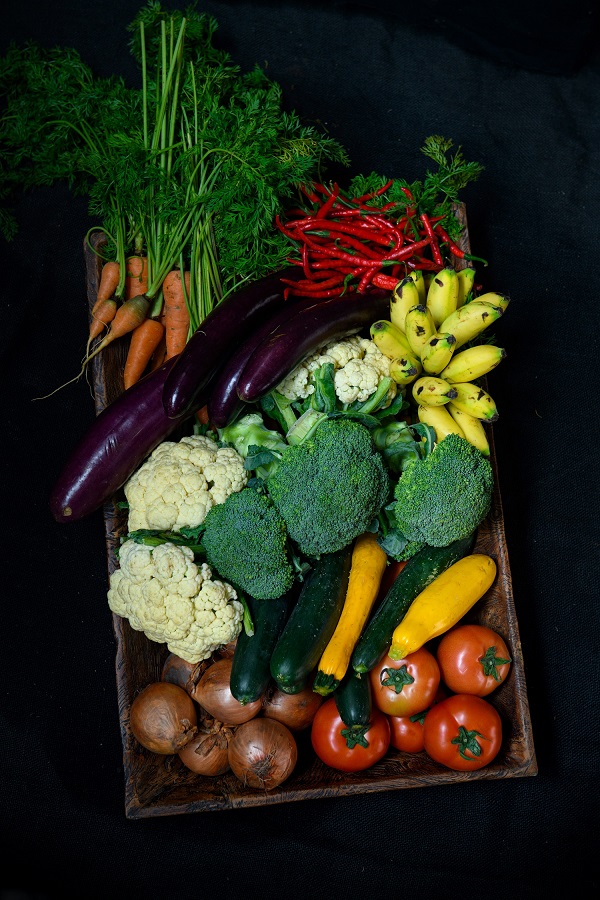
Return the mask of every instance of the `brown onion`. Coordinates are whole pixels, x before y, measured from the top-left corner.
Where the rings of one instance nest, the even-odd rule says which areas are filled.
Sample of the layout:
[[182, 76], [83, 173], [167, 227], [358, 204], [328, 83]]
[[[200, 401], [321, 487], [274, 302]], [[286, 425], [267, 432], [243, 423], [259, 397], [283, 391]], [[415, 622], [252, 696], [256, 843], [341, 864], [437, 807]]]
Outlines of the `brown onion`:
[[293, 731], [300, 731], [310, 727], [317, 710], [323, 701], [323, 697], [312, 690], [312, 687], [308, 686], [296, 694], [289, 694], [277, 688], [263, 698], [263, 708], [264, 716], [278, 721], [285, 725]]
[[242, 704], [232, 694], [230, 688], [230, 678], [232, 663], [231, 658], [224, 658], [216, 661], [205, 671], [192, 694], [193, 699], [218, 721], [228, 725], [237, 725], [247, 722], [258, 714], [262, 708], [262, 699]]
[[237, 643], [237, 639], [236, 639], [218, 648], [215, 652], [218, 657], [227, 658], [233, 658], [233, 657]]
[[271, 790], [278, 786], [290, 776], [297, 762], [297, 744], [290, 730], [283, 724], [273, 719], [257, 718], [241, 725], [237, 728], [229, 745], [229, 765], [238, 779], [250, 787], [266, 790]]
[[173, 653], [169, 653], [163, 665], [161, 676], [161, 680], [167, 682], [176, 684], [186, 690], [188, 694], [192, 693], [201, 676], [211, 663], [210, 659], [205, 660], [195, 663], [190, 663]]
[[228, 746], [233, 734], [233, 730], [211, 719], [213, 725], [201, 725], [201, 731], [190, 740], [183, 749], [179, 751], [179, 757], [185, 766], [195, 773], [208, 776], [215, 776], [223, 774], [229, 770], [228, 751]]
[[149, 685], [134, 699], [130, 712], [130, 726], [133, 734], [140, 744], [152, 752], [165, 755], [179, 752], [193, 737], [197, 731], [197, 714], [193, 701], [182, 687], [166, 682], [156, 682]]

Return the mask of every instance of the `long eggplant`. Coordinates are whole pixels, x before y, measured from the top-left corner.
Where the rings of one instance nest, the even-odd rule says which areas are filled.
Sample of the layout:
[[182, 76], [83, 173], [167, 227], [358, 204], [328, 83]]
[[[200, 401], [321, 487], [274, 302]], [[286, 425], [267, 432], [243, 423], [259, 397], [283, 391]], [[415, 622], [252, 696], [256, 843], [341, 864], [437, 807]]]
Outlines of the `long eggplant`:
[[165, 381], [175, 362], [172, 358], [160, 368], [149, 374], [125, 391], [99, 414], [71, 455], [53, 487], [50, 499], [50, 508], [57, 522], [74, 522], [95, 511], [123, 485], [152, 450], [168, 437], [187, 416], [181, 416], [175, 419], [167, 416], [161, 402]]
[[342, 337], [366, 326], [379, 318], [389, 318], [390, 292], [380, 290], [374, 290], [366, 295], [353, 295], [315, 303], [299, 311], [284, 324], [275, 329], [256, 349], [245, 366], [238, 382], [238, 397], [245, 402], [255, 402], [270, 391], [307, 356], [323, 344]]
[[237, 390], [239, 380], [247, 363], [256, 349], [275, 329], [289, 321], [299, 310], [315, 305], [316, 300], [309, 298], [289, 299], [281, 309], [260, 325], [231, 355], [214, 380], [208, 403], [208, 418], [217, 428], [222, 428], [229, 424], [244, 405], [244, 401], [240, 400]]
[[226, 359], [239, 342], [247, 336], [249, 331], [275, 310], [282, 300], [286, 286], [280, 279], [295, 279], [303, 276], [303, 271], [299, 267], [293, 266], [266, 276], [243, 286], [219, 303], [205, 319], [189, 341], [166, 379], [163, 394], [163, 405], [167, 416], [175, 418], [199, 408], [198, 399], [215, 371], [221, 368]]

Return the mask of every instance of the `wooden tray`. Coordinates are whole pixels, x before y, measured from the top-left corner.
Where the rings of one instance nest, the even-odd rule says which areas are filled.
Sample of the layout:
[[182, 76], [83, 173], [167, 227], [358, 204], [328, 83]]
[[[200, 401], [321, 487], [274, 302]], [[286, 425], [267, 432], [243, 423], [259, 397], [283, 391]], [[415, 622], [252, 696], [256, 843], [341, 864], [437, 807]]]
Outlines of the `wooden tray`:
[[[268, 793], [247, 788], [232, 774], [210, 778], [196, 775], [184, 767], [176, 756], [163, 757], [148, 752], [134, 739], [129, 726], [129, 715], [132, 701], [147, 684], [159, 680], [163, 663], [168, 652], [164, 646], [149, 641], [143, 633], [134, 631], [125, 620], [113, 614], [113, 624], [117, 647], [116, 668], [119, 714], [124, 753], [125, 809], [128, 819], [265, 805], [318, 798], [367, 793], [486, 779], [497, 779], [536, 775], [537, 769], [527, 697], [522, 655], [507, 551], [493, 435], [490, 440], [495, 483], [492, 509], [486, 521], [480, 526], [475, 550], [490, 555], [497, 561], [498, 573], [495, 583], [469, 614], [468, 620], [484, 624], [499, 632], [508, 643], [513, 661], [509, 677], [489, 698], [502, 716], [504, 736], [501, 751], [491, 765], [473, 772], [455, 772], [438, 765], [424, 753], [407, 754], [392, 749], [383, 760], [367, 771], [351, 774], [336, 772], [323, 764], [314, 756], [307, 731], [298, 736], [299, 759], [295, 772], [282, 786]], [[122, 342], [116, 342], [94, 360], [94, 394], [97, 414], [123, 391], [122, 377], [125, 349]], [[104, 507], [104, 516], [109, 576], [117, 566], [115, 551], [126, 531], [126, 515], [116, 504], [125, 497], [120, 494]], [[88, 296], [91, 309], [95, 299], [100, 269], [97, 254], [84, 242]], [[459, 207], [456, 213], [466, 226], [465, 207]], [[468, 251], [469, 237], [465, 226], [463, 248]], [[102, 239], [98, 236], [91, 241], [95, 248]]]

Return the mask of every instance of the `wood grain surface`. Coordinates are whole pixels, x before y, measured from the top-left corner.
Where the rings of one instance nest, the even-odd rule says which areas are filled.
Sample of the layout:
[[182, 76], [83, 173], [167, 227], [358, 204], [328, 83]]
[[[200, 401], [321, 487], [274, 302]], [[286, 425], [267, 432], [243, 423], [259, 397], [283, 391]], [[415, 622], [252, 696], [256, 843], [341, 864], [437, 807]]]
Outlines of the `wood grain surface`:
[[[474, 552], [486, 553], [496, 560], [498, 573], [493, 586], [464, 619], [491, 627], [506, 639], [513, 661], [508, 679], [488, 698], [501, 714], [503, 729], [502, 749], [491, 765], [473, 772], [454, 772], [434, 762], [425, 753], [409, 754], [392, 749], [381, 762], [366, 771], [352, 774], [337, 772], [321, 763], [313, 753], [308, 732], [298, 735], [298, 763], [292, 776], [276, 790], [260, 792], [245, 786], [231, 773], [216, 777], [200, 777], [184, 767], [177, 756], [158, 756], [144, 749], [132, 735], [128, 721], [132, 701], [147, 684], [159, 680], [168, 649], [132, 629], [127, 621], [113, 614], [113, 624], [116, 643], [116, 676], [125, 779], [125, 815], [131, 819], [265, 805], [347, 795], [422, 787], [484, 779], [500, 779], [535, 775], [537, 771], [520, 640], [505, 535], [499, 477], [492, 430], [488, 429], [495, 486], [491, 511], [479, 529]], [[127, 343], [118, 340], [93, 360], [93, 381], [97, 415], [123, 391], [122, 375]], [[120, 493], [103, 507], [109, 576], [118, 565], [115, 552], [127, 530], [127, 515], [117, 504], [124, 498]], [[91, 308], [95, 300], [100, 268], [99, 249], [103, 239], [98, 233], [84, 242], [88, 300]], [[455, 212], [465, 226], [461, 246], [468, 253], [469, 238], [465, 207], [461, 204]]]

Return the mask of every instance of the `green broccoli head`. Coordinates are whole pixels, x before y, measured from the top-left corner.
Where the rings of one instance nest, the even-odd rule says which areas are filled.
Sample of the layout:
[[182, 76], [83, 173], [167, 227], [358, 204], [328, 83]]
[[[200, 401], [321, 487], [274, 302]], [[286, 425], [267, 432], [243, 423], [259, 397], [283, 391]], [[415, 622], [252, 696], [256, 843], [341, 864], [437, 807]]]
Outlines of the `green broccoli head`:
[[295, 575], [285, 523], [266, 494], [248, 486], [240, 491], [230, 495], [225, 502], [211, 507], [205, 519], [202, 543], [209, 564], [215, 568], [220, 577], [258, 600], [277, 599], [292, 588]]
[[369, 430], [363, 425], [350, 419], [331, 418], [320, 423], [313, 435], [298, 445], [289, 446], [284, 452], [278, 467], [268, 480], [268, 490], [275, 505], [285, 522], [290, 536], [304, 555], [315, 558], [340, 550], [368, 528], [387, 499], [390, 485], [381, 455], [376, 450]]
[[464, 438], [451, 433], [441, 441], [428, 456], [421, 460], [415, 459], [408, 462], [395, 488], [396, 501], [393, 512], [396, 526], [409, 541], [421, 541], [432, 546], [443, 547], [472, 533], [489, 512], [493, 487], [493, 472], [489, 460]]

